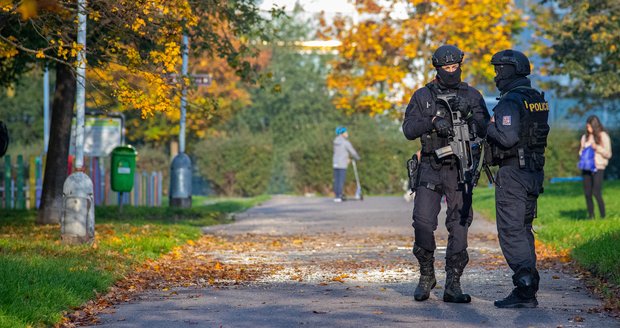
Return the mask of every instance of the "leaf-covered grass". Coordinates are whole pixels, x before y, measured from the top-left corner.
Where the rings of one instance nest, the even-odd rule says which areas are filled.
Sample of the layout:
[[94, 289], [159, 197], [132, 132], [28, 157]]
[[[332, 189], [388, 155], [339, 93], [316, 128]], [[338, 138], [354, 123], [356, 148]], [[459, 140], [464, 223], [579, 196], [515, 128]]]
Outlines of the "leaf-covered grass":
[[[620, 284], [620, 262], [617, 258], [620, 253], [620, 197], [620, 181], [604, 181], [603, 197], [606, 205], [607, 218], [603, 219], [588, 220], [585, 200], [581, 183], [571, 183], [549, 184], [545, 186], [545, 191], [538, 200], [538, 218], [534, 221], [537, 238], [561, 250], [569, 250], [571, 257], [584, 267], [596, 274], [609, 280], [616, 285]], [[495, 220], [494, 189], [484, 188], [477, 188], [474, 194], [474, 209], [486, 217]]]
[[18, 327], [51, 325], [61, 320], [63, 311], [79, 305], [94, 297], [96, 293], [104, 291], [133, 267], [147, 259], [152, 259], [169, 252], [175, 247], [200, 237], [200, 227], [227, 222], [226, 213], [241, 211], [267, 199], [263, 196], [249, 199], [215, 201], [212, 205], [200, 206], [188, 209], [124, 207], [121, 214], [116, 207], [100, 207], [96, 209], [96, 241], [94, 245], [69, 246], [60, 243], [60, 229], [58, 225], [46, 226], [35, 225], [36, 212], [32, 211], [0, 211], [0, 327]]

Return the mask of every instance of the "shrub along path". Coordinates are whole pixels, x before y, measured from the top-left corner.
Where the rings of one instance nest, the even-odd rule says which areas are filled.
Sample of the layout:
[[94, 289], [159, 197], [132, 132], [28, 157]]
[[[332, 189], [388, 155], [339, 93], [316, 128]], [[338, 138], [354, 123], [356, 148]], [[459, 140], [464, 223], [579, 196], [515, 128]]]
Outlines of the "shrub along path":
[[410, 220], [411, 205], [396, 197], [371, 197], [363, 202], [332, 203], [330, 199], [280, 196], [239, 216], [235, 224], [207, 227], [203, 238], [170, 254], [166, 261], [152, 262], [142, 270], [166, 272], [146, 285], [151, 288], [133, 296], [133, 301], [104, 310], [107, 314], [100, 315], [101, 327], [272, 327], [311, 326], [334, 327], [408, 327], [418, 324], [428, 327], [522, 327], [529, 326], [570, 327], [605, 327], [618, 326], [618, 321], [600, 312], [601, 302], [589, 295], [579, 278], [563, 272], [561, 260], [541, 247], [541, 289], [539, 293], [540, 308], [529, 310], [502, 310], [494, 308], [493, 301], [506, 295], [511, 290], [510, 273], [500, 254], [493, 224], [477, 217], [470, 231], [470, 263], [462, 280], [464, 289], [472, 295], [472, 304], [448, 304], [441, 301], [445, 276], [443, 271], [446, 239], [445, 228], [440, 224], [436, 267], [440, 286], [434, 290], [429, 301], [419, 303], [413, 300], [414, 283], [417, 279], [417, 265], [412, 262], [411, 248], [412, 242]]

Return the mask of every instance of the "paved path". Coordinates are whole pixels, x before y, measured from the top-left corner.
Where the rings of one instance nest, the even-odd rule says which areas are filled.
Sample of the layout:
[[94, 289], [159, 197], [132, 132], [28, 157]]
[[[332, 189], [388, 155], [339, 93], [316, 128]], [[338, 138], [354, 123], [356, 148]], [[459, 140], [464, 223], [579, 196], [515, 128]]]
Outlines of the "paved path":
[[[330, 199], [278, 196], [264, 204], [239, 215], [234, 224], [204, 228], [205, 234], [251, 246], [236, 250], [216, 249], [205, 254], [218, 259], [221, 263], [270, 264], [274, 269], [263, 274], [258, 280], [237, 285], [199, 288], [178, 288], [173, 291], [150, 291], [142, 294], [134, 301], [118, 306], [114, 313], [101, 316], [103, 327], [398, 327], [620, 327], [618, 320], [587, 310], [601, 306], [600, 301], [589, 296], [582, 283], [572, 276], [550, 269], [541, 269], [541, 288], [538, 295], [540, 306], [536, 309], [495, 309], [493, 301], [506, 295], [512, 288], [509, 272], [499, 251], [494, 225], [477, 217], [470, 229], [470, 264], [466, 269], [462, 281], [464, 291], [472, 295], [472, 304], [449, 304], [442, 301], [443, 289], [438, 285], [427, 302], [413, 301], [413, 291], [418, 278], [417, 267], [411, 254], [412, 230], [410, 223], [412, 205], [396, 197], [371, 197], [362, 202], [333, 203]], [[446, 240], [446, 229], [440, 223], [436, 266], [439, 285], [443, 285], [445, 277], [443, 270]]]

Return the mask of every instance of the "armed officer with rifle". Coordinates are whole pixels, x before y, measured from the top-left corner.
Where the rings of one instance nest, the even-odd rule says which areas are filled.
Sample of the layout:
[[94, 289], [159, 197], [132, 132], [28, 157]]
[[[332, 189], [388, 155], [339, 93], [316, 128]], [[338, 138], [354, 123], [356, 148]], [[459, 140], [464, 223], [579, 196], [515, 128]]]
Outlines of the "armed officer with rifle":
[[536, 215], [537, 199], [543, 188], [544, 173], [543, 168], [545, 160], [544, 153], [550, 128], [548, 122], [549, 107], [542, 93], [531, 87], [531, 81], [527, 77], [530, 73], [530, 63], [527, 57], [521, 52], [509, 49], [496, 53], [491, 60], [496, 72], [495, 81], [500, 93], [499, 102], [493, 110], [494, 114], [488, 127], [487, 139], [491, 147], [491, 163], [500, 167], [496, 177], [496, 221], [500, 246], [508, 264], [514, 272], [512, 278], [515, 288], [507, 297], [494, 303], [498, 308], [532, 308], [538, 305], [536, 297], [540, 278], [536, 266], [536, 256], [532, 223]]
[[429, 298], [431, 289], [435, 287], [434, 254], [436, 247], [434, 232], [437, 228], [442, 196], [446, 196], [447, 208], [446, 227], [449, 234], [446, 256], [446, 281], [443, 298], [444, 302], [468, 303], [472, 300], [469, 295], [463, 293], [460, 284], [460, 278], [469, 260], [467, 249], [467, 233], [473, 217], [471, 205], [471, 188], [473, 188], [475, 167], [480, 159], [476, 149], [476, 141], [485, 136], [489, 116], [482, 96], [479, 91], [461, 81], [461, 66], [464, 55], [460, 49], [451, 45], [443, 45], [436, 50], [432, 57], [432, 63], [437, 72], [435, 79], [414, 93], [407, 107], [402, 127], [406, 138], [410, 140], [421, 139], [422, 148], [418, 167], [408, 167], [414, 176], [412, 188], [416, 191], [413, 211], [414, 243], [413, 252], [419, 263], [420, 269], [420, 279], [414, 294], [415, 301], [423, 301]]

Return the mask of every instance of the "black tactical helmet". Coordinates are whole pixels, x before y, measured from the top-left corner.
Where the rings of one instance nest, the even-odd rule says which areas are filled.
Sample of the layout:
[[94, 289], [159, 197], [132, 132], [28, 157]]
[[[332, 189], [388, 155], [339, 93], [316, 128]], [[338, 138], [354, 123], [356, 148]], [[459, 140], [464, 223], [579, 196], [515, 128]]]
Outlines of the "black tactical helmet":
[[531, 73], [530, 67], [530, 63], [526, 55], [521, 52], [516, 50], [508, 49], [509, 50], [504, 50], [497, 53], [492, 57], [491, 62], [492, 65], [513, 65], [515, 68], [515, 75], [526, 76]]
[[442, 66], [449, 65], [462, 62], [464, 54], [460, 49], [455, 46], [451, 45], [443, 45], [438, 48], [434, 53], [432, 57], [432, 62], [433, 66], [437, 68]]

